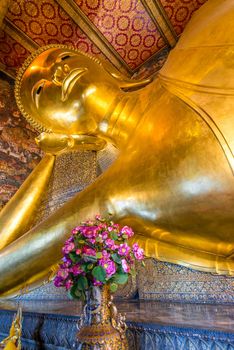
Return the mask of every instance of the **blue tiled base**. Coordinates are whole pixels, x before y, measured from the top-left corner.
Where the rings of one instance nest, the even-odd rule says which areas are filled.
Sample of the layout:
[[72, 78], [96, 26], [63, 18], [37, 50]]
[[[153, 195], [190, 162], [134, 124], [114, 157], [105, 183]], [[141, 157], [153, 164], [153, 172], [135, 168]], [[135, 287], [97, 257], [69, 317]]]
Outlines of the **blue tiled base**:
[[[230, 333], [194, 328], [179, 327], [139, 322], [128, 322], [128, 328], [129, 350], [234, 350], [234, 333]], [[23, 317], [23, 329], [22, 340], [23, 350], [34, 350], [38, 349], [51, 350], [60, 350], [75, 349], [76, 325], [78, 317], [74, 316], [70, 316], [38, 313], [24, 312]], [[14, 311], [0, 310], [0, 340], [7, 337], [14, 313]]]

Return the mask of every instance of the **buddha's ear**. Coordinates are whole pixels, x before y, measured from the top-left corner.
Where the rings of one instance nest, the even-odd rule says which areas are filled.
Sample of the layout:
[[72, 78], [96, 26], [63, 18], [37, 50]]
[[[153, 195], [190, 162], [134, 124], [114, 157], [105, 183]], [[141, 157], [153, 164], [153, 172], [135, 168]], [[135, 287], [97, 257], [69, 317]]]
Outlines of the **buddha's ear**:
[[120, 88], [121, 89], [124, 91], [134, 91], [140, 89], [145, 86], [149, 84], [153, 80], [152, 78], [148, 78], [141, 80], [134, 80], [127, 77], [116, 69], [110, 62], [106, 61], [101, 61], [102, 65], [105, 70], [117, 81]]

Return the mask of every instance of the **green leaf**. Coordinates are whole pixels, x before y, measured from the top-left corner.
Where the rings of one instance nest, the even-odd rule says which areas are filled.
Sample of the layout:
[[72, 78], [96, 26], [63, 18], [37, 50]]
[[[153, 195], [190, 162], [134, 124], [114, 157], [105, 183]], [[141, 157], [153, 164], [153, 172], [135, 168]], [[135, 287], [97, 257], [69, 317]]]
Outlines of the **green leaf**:
[[145, 263], [142, 259], [141, 263], [143, 267], [145, 267]]
[[128, 274], [115, 274], [114, 277], [114, 282], [118, 284], [125, 284], [128, 280]]
[[69, 258], [73, 261], [71, 262], [76, 262], [80, 261], [80, 258], [81, 257], [77, 256], [75, 252], [71, 252], [73, 253], [69, 253]]
[[87, 272], [88, 264], [82, 264], [81, 267], [84, 272]]
[[81, 295], [80, 299], [84, 302], [86, 301], [85, 293], [82, 291], [81, 290]]
[[77, 288], [81, 291], [83, 291], [87, 289], [88, 287], [88, 281], [86, 277], [82, 276], [81, 275], [77, 281]]
[[102, 237], [97, 237], [96, 240], [96, 242], [100, 242], [101, 244], [102, 240], [103, 242]]
[[92, 269], [94, 265], [92, 264], [88, 264], [87, 267], [88, 270], [91, 270]]
[[118, 285], [115, 283], [111, 283], [110, 286], [110, 291], [114, 293], [114, 291], [115, 293], [118, 288]]
[[120, 263], [117, 267], [117, 274], [125, 274], [124, 270], [123, 269], [121, 264]]
[[128, 236], [124, 234], [123, 235], [122, 237], [125, 239], [128, 239]]
[[114, 232], [111, 232], [110, 235], [112, 239], [116, 241], [118, 239], [118, 235]]
[[81, 291], [78, 289], [76, 284], [74, 285], [73, 285], [68, 293], [69, 297], [73, 299], [80, 299], [81, 297]]
[[97, 266], [92, 270], [92, 274], [95, 279], [99, 281], [104, 282], [106, 277], [106, 272], [102, 266]]
[[118, 263], [116, 264], [121, 264], [121, 259], [117, 253], [113, 253], [115, 254], [111, 254], [111, 256], [114, 262]]
[[101, 252], [97, 252], [96, 254], [96, 258], [99, 259], [103, 258], [102, 257], [102, 253]]

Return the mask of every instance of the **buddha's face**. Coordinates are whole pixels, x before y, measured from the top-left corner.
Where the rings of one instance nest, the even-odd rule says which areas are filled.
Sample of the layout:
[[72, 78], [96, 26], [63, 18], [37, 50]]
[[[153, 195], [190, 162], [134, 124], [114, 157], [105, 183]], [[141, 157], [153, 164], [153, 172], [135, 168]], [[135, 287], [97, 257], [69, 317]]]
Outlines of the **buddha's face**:
[[52, 48], [45, 51], [35, 58], [23, 75], [20, 94], [21, 96], [21, 101], [25, 111], [39, 124], [57, 133], [76, 134], [95, 134], [98, 120], [108, 106], [108, 97], [105, 92], [108, 90], [111, 96], [118, 87], [112, 76], [100, 65], [91, 59], [83, 55], [69, 49], [59, 48]]

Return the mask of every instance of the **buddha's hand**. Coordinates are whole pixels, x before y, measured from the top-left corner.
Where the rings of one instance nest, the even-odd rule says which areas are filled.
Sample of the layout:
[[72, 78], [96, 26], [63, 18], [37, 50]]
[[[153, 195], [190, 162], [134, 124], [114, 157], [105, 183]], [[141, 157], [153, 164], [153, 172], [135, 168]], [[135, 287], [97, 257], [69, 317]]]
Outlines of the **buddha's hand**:
[[37, 144], [45, 153], [56, 154], [60, 154], [67, 151], [72, 150], [100, 150], [105, 146], [106, 142], [103, 140], [94, 136], [84, 135], [71, 135], [51, 133], [42, 132], [35, 140]]

